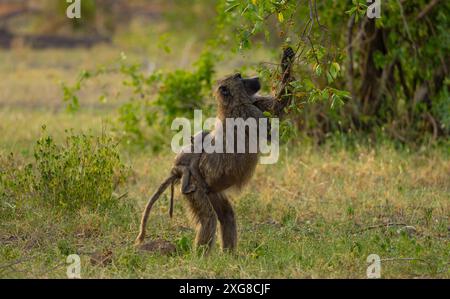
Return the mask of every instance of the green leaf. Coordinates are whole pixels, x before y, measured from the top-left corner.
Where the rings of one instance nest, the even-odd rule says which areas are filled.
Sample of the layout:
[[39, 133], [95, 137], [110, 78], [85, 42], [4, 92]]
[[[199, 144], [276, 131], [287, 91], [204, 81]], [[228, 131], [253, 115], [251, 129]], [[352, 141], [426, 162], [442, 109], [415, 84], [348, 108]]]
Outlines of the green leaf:
[[315, 68], [315, 72], [317, 76], [321, 76], [323, 70], [322, 69], [321, 65], [319, 64], [317, 64]]
[[333, 82], [335, 77], [331, 74], [331, 71], [328, 71], [326, 72], [327, 80], [329, 84]]
[[226, 13], [230, 12], [239, 6], [240, 6], [240, 3], [233, 5], [226, 9], [225, 12]]
[[332, 73], [333, 78], [336, 78], [341, 69], [339, 64], [337, 62], [333, 62], [331, 65], [330, 69], [331, 75]]

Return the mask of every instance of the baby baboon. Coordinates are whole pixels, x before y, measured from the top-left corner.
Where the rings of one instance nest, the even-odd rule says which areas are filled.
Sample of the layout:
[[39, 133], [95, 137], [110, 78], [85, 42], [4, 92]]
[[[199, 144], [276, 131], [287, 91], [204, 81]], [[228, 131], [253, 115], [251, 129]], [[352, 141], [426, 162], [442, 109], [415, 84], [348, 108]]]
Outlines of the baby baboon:
[[176, 156], [174, 166], [175, 172], [179, 173], [180, 172], [182, 173], [181, 182], [181, 190], [183, 194], [187, 194], [195, 191], [196, 187], [195, 186], [190, 179], [192, 175], [201, 188], [208, 190], [209, 188], [201, 175], [199, 171], [199, 161], [203, 151], [196, 151], [195, 148], [196, 145], [203, 142], [204, 138], [210, 133], [207, 131], [202, 131], [191, 137], [191, 144], [184, 147], [178, 155]]
[[[247, 183], [251, 177], [257, 164], [259, 153], [249, 153], [249, 136], [245, 132], [245, 153], [234, 153], [202, 153], [199, 157], [199, 171], [211, 191], [208, 195], [207, 188], [197, 188], [192, 192], [185, 194], [194, 217], [198, 225], [195, 242], [196, 246], [205, 246], [208, 250], [212, 247], [218, 218], [220, 223], [220, 231], [223, 249], [234, 250], [237, 243], [237, 232], [234, 211], [224, 191], [232, 187], [241, 187]], [[288, 84], [291, 79], [290, 72], [293, 59], [295, 55], [291, 48], [287, 48], [283, 53], [282, 64], [283, 77], [282, 82], [282, 91], [275, 97], [268, 96], [264, 97], [256, 95], [261, 86], [258, 78], [244, 79], [238, 74], [229, 77], [219, 82], [215, 95], [218, 106], [218, 112], [217, 119], [224, 125], [227, 118], [232, 119], [241, 118], [245, 120], [252, 118], [257, 120], [265, 117], [263, 111], [269, 111], [274, 116], [280, 116], [290, 101]], [[154, 202], [169, 185], [176, 181], [173, 175], [162, 183], [147, 205], [142, 218], [139, 237], [135, 240], [139, 243], [143, 241], [145, 234], [145, 227], [149, 211]], [[224, 148], [226, 148], [227, 141], [226, 126], [221, 125], [222, 135]], [[213, 140], [218, 141], [217, 127], [211, 133]], [[236, 129], [233, 133], [236, 141]]]
[[202, 154], [203, 153], [195, 151], [196, 139], [201, 138], [200, 140], [203, 141], [204, 137], [208, 135], [209, 131], [203, 131], [191, 137], [191, 144], [184, 147], [175, 158], [174, 166], [172, 168], [170, 172], [170, 176], [162, 183], [158, 189], [152, 196], [145, 208], [141, 223], [141, 228], [140, 233], [136, 241], [136, 244], [142, 242], [145, 236], [145, 231], [142, 227], [142, 224], [144, 228], [147, 220], [147, 219], [153, 205], [160, 196], [170, 184], [171, 186], [171, 192], [169, 214], [172, 218], [173, 212], [174, 184], [181, 180], [181, 192], [184, 194], [188, 194], [193, 192], [197, 189], [195, 184], [191, 181], [191, 176], [194, 177], [195, 181], [204, 191], [207, 195], [209, 192], [209, 188], [199, 171], [199, 161]]
[[[209, 188], [199, 171], [199, 163], [202, 152], [195, 149], [196, 145], [202, 143], [204, 139], [209, 133], [208, 131], [202, 131], [191, 137], [191, 145], [185, 146], [175, 158], [174, 166], [171, 172], [179, 177], [181, 174], [181, 190], [182, 194], [188, 194], [196, 190], [196, 186], [192, 183], [191, 176], [192, 175], [199, 186], [204, 189], [206, 193], [209, 193]], [[174, 181], [171, 185], [171, 193], [169, 214], [171, 218], [173, 214]]]

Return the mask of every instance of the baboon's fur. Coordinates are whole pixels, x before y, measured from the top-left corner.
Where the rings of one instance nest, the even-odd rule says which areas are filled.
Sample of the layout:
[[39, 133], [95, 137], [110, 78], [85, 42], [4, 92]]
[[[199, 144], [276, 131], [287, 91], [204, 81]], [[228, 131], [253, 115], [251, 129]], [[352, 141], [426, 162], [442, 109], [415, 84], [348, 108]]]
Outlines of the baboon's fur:
[[[156, 201], [169, 185], [171, 186], [171, 192], [169, 214], [171, 218], [173, 214], [174, 188], [174, 185], [181, 180], [181, 190], [182, 194], [188, 194], [195, 191], [196, 185], [192, 183], [191, 176], [194, 176], [195, 181], [204, 191], [207, 195], [209, 192], [209, 188], [199, 171], [199, 160], [202, 153], [196, 153], [195, 148], [195, 139], [199, 138], [203, 141], [204, 137], [210, 133], [206, 131], [203, 131], [191, 137], [191, 144], [184, 147], [175, 158], [174, 165], [171, 170], [170, 175], [161, 185], [151, 198], [146, 206], [141, 222], [145, 226], [150, 212], [153, 205]], [[145, 238], [145, 230], [141, 226], [141, 231], [136, 241], [138, 244]]]
[[[249, 139], [246, 133], [246, 153], [209, 153], [203, 152], [199, 157], [198, 168], [210, 191], [202, 187], [197, 188], [192, 192], [185, 194], [191, 211], [197, 224], [195, 243], [197, 247], [204, 245], [208, 251], [213, 246], [218, 217], [220, 225], [220, 233], [223, 250], [235, 250], [237, 243], [237, 229], [235, 215], [230, 202], [224, 192], [231, 187], [241, 187], [247, 183], [252, 176], [258, 162], [259, 154], [248, 152]], [[286, 48], [283, 54], [282, 63], [283, 78], [281, 91], [275, 96], [260, 96], [256, 95], [260, 88], [259, 78], [243, 79], [239, 73], [226, 78], [220, 82], [215, 94], [218, 106], [217, 120], [224, 124], [227, 118], [259, 119], [265, 117], [263, 112], [268, 111], [274, 116], [280, 117], [290, 100], [288, 83], [292, 80], [290, 73], [292, 62], [295, 54], [291, 48]], [[142, 242], [145, 236], [145, 227], [149, 212], [154, 202], [168, 186], [176, 181], [173, 175], [164, 181], [150, 200], [142, 217], [140, 233], [136, 241], [138, 243]], [[226, 126], [223, 125], [223, 145], [226, 149]], [[214, 142], [217, 136], [217, 127], [211, 133]]]
[[[174, 166], [175, 170], [173, 172], [182, 174], [181, 179], [181, 190], [183, 194], [187, 194], [195, 191], [196, 187], [190, 180], [192, 174], [196, 181], [198, 185], [199, 184], [201, 188], [208, 189], [209, 188], [199, 171], [199, 163], [202, 152], [195, 152], [195, 145], [198, 142], [203, 142], [204, 138], [210, 133], [207, 131], [203, 131], [191, 137], [191, 144], [184, 147], [179, 154], [175, 158]], [[196, 139], [201, 139], [197, 142]]]
[[[199, 141], [196, 142], [196, 139], [200, 139], [200, 142], [203, 142], [204, 138], [210, 133], [207, 131], [203, 131], [191, 137], [191, 144], [184, 147], [181, 151], [175, 158], [174, 166], [172, 170], [172, 175], [179, 177], [181, 176], [181, 190], [182, 194], [188, 194], [195, 191], [196, 185], [192, 183], [191, 176], [192, 175], [199, 186], [204, 189], [209, 194], [209, 188], [204, 179], [201, 175], [199, 171], [199, 163], [202, 153], [195, 151], [195, 146]], [[171, 185], [171, 193], [169, 214], [171, 218], [173, 214], [174, 181]]]

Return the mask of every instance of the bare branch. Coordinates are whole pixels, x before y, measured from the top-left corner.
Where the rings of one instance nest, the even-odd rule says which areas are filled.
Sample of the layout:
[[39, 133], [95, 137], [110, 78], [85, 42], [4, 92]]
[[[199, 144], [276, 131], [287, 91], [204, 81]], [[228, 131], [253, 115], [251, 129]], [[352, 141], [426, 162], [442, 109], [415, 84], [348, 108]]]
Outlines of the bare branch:
[[359, 233], [370, 230], [383, 227], [388, 228], [388, 227], [401, 226], [408, 226], [407, 224], [403, 223], [389, 223], [385, 224], [382, 224], [370, 226], [363, 229], [359, 231]]
[[353, 62], [354, 64], [353, 51], [353, 30], [355, 23], [355, 17], [356, 16], [352, 15], [348, 23], [347, 38], [347, 51], [349, 59], [349, 65], [348, 70], [349, 82], [348, 80], [349, 85], [349, 89], [352, 95], [352, 98], [355, 98], [354, 82], [353, 81], [354, 75]]
[[440, 1], [441, 0], [433, 0], [428, 4], [427, 4], [421, 12], [417, 15], [416, 19], [417, 21], [420, 20], [430, 12]]

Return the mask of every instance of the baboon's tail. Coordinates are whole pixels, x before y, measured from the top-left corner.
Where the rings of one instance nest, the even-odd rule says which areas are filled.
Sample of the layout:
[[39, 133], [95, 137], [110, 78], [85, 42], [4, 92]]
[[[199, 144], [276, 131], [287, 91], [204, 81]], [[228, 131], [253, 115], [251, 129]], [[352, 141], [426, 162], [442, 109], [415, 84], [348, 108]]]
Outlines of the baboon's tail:
[[[172, 174], [172, 175], [167, 178], [159, 187], [157, 190], [152, 196], [148, 202], [143, 213], [141, 220], [140, 228], [140, 232], [135, 242], [136, 245], [139, 245], [144, 240], [145, 236], [145, 231], [147, 220], [153, 205], [158, 199], [161, 195], [168, 187], [170, 185], [172, 185], [172, 190], [173, 192], [173, 185], [175, 182], [177, 178], [177, 176]], [[171, 207], [174, 204], [172, 203], [171, 203]], [[173, 193], [172, 192], [172, 197], [173, 197]], [[172, 207], [170, 208], [173, 209]]]
[[171, 219], [173, 216], [174, 199], [174, 189], [175, 181], [172, 181], [171, 186], [171, 196], [170, 200], [169, 215]]

